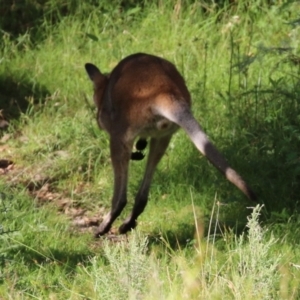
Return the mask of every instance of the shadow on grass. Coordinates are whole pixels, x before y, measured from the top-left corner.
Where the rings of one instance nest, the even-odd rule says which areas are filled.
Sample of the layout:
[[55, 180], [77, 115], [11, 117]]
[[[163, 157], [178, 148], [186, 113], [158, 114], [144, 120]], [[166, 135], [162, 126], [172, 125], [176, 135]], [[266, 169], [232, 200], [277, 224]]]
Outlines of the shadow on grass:
[[47, 88], [43, 86], [38, 83], [31, 80], [25, 75], [20, 74], [16, 75], [8, 74], [9, 75], [0, 74], [0, 108], [2, 116], [9, 121], [10, 120], [19, 118], [20, 114], [26, 112], [32, 104], [33, 105], [42, 104], [50, 93]]
[[[163, 231], [159, 230], [153, 230], [148, 236], [150, 245], [162, 245], [166, 244], [168, 248], [169, 247], [174, 250], [181, 249], [191, 246], [193, 246], [195, 241], [199, 238], [209, 239], [213, 236], [216, 241], [220, 240], [224, 240], [224, 233], [230, 232], [237, 235], [241, 234], [247, 230], [246, 223], [247, 225], [247, 215], [245, 214], [245, 210], [241, 209], [241, 212], [237, 211], [236, 215], [237, 219], [230, 219], [225, 215], [221, 221], [215, 217], [210, 220], [208, 216], [204, 218], [198, 226], [200, 225], [200, 232], [197, 233], [196, 224], [192, 218], [177, 223], [175, 228], [167, 229]], [[248, 215], [251, 214], [249, 210]]]
[[163, 232], [154, 231], [149, 234], [148, 236], [149, 246], [161, 245], [165, 245], [173, 250], [185, 248], [191, 244], [195, 237], [195, 225], [190, 222], [185, 222], [187, 223], [183, 223], [177, 224], [177, 230], [169, 229]]
[[[57, 266], [67, 274], [69, 275], [75, 272], [78, 265], [83, 265], [87, 266], [90, 265], [90, 258], [92, 254], [87, 251], [76, 251], [67, 250], [63, 251], [58, 249], [52, 248], [47, 249], [47, 254], [37, 252], [25, 246], [21, 245], [15, 245], [12, 249], [4, 250], [0, 255], [0, 267], [4, 269], [15, 263], [21, 263], [26, 266], [26, 268], [33, 271], [34, 270], [39, 269], [43, 266], [47, 265], [57, 267]], [[0, 278], [1, 281], [1, 275]]]

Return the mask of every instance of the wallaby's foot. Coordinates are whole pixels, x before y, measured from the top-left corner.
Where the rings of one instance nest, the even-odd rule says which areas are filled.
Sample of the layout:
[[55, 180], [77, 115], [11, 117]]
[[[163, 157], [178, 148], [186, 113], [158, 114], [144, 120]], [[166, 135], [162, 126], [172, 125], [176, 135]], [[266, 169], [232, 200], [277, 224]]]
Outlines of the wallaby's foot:
[[110, 226], [105, 228], [103, 228], [102, 229], [101, 224], [97, 229], [95, 233], [94, 232], [94, 237], [97, 238], [98, 238], [104, 235], [109, 232], [110, 228]]
[[109, 232], [109, 231], [111, 227], [111, 220], [110, 222], [109, 218], [105, 217], [104, 219], [94, 234], [95, 239], [96, 238], [100, 238], [99, 237], [104, 235]]
[[137, 222], [136, 220], [128, 219], [129, 220], [125, 220], [123, 224], [119, 227], [119, 232], [120, 234], [124, 234], [133, 229], [137, 226]]

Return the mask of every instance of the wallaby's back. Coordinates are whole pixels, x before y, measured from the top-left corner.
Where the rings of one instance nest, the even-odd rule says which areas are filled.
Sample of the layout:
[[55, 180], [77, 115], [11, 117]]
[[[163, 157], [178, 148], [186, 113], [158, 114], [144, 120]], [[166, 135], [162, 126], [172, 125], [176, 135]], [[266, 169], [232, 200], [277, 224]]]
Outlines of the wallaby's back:
[[161, 58], [154, 56], [141, 53], [137, 53], [129, 56], [122, 60], [113, 70], [110, 75], [110, 78], [105, 95], [108, 101], [112, 101], [113, 107], [117, 107], [121, 110], [124, 109], [128, 110], [128, 107], [135, 107], [141, 105], [144, 107], [145, 103], [150, 102], [149, 105], [153, 105], [153, 99], [163, 94], [171, 94], [181, 97], [183, 101], [190, 105], [190, 95], [183, 78], [173, 64]]

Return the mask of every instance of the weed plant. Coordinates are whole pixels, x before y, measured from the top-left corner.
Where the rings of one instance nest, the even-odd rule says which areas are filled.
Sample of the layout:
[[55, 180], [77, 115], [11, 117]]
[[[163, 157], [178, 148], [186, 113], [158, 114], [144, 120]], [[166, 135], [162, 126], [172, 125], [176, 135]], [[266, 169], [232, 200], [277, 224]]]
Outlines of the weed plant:
[[[31, 0], [1, 3], [0, 10], [5, 13], [0, 20], [0, 119], [9, 120], [9, 128], [0, 132], [0, 158], [14, 161], [14, 169], [0, 175], [0, 299], [290, 299], [299, 299], [299, 216], [299, 94], [299, 38], [298, 1], [131, 1], [81, 1]], [[254, 208], [252, 214], [247, 207], [253, 206], [201, 156], [182, 132], [176, 134], [154, 177], [149, 204], [140, 219], [138, 229], [121, 242], [93, 241], [90, 233], [83, 233], [71, 225], [74, 220], [59, 212], [55, 201], [41, 202], [36, 191], [47, 184], [50, 193], [68, 200], [69, 210], [81, 208], [93, 215], [109, 209], [113, 183], [107, 135], [97, 128], [92, 100], [92, 87], [84, 71], [84, 63], [93, 62], [104, 72], [110, 72], [120, 59], [135, 52], [145, 52], [161, 56], [175, 63], [185, 79], [192, 95], [194, 113], [210, 137], [234, 168], [238, 170], [257, 193], [261, 206]], [[143, 161], [131, 163], [129, 190], [129, 209], [141, 179], [145, 165]]]

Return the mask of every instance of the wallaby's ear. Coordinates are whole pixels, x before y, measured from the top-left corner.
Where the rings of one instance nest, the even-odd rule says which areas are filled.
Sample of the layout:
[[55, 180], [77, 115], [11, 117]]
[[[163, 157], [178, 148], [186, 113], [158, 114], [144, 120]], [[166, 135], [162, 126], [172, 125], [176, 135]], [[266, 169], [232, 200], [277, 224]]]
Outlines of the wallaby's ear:
[[90, 63], [86, 63], [85, 66], [86, 71], [89, 76], [89, 77], [94, 83], [95, 85], [97, 82], [101, 82], [105, 77], [98, 68], [94, 65]]

